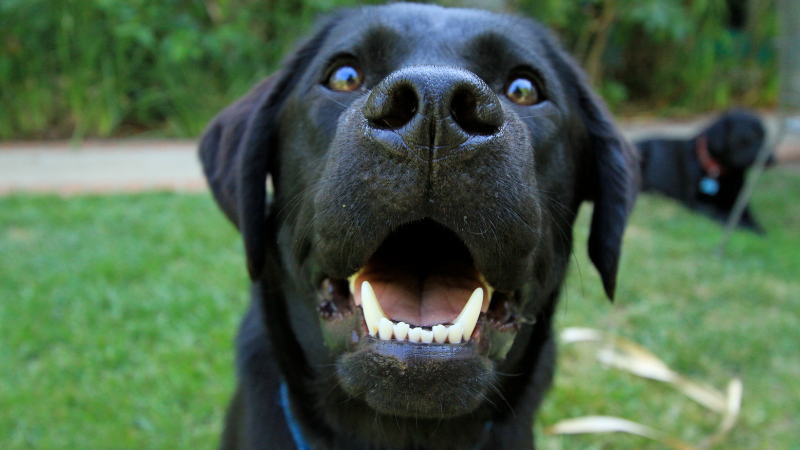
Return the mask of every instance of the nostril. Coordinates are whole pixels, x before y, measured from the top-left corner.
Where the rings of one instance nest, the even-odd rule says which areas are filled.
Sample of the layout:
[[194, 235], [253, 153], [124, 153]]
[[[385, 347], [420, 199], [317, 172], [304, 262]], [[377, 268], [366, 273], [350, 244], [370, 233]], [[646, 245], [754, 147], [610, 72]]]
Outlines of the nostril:
[[479, 108], [483, 107], [478, 102], [474, 94], [468, 91], [459, 91], [453, 97], [451, 103], [451, 113], [456, 124], [466, 132], [470, 134], [482, 135], [486, 136], [494, 134], [498, 131], [499, 126], [482, 119]]
[[369, 119], [374, 127], [382, 129], [396, 129], [400, 128], [410, 121], [417, 112], [419, 100], [411, 87], [401, 87], [390, 94], [388, 108], [385, 109], [386, 113], [377, 118]]

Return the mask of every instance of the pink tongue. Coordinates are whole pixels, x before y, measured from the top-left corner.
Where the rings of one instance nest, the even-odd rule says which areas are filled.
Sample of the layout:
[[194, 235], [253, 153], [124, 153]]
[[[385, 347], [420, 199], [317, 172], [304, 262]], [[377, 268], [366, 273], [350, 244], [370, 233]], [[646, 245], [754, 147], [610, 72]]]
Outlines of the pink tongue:
[[378, 262], [370, 261], [357, 279], [355, 285], [354, 297], [356, 304], [361, 304], [360, 286], [362, 281], [369, 281], [373, 287], [382, 309], [390, 319], [418, 326], [431, 326], [442, 323], [447, 324], [455, 320], [466, 304], [470, 296], [475, 289], [483, 286], [475, 269], [469, 265], [456, 261], [448, 261], [432, 270], [419, 271], [404, 264], [394, 267]]

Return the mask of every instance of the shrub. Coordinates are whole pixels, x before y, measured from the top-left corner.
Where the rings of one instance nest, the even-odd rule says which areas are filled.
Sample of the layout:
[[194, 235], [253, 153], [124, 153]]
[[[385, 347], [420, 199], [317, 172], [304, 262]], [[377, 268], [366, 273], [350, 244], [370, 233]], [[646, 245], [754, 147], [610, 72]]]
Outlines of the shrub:
[[[354, 5], [358, 0], [208, 0], [189, 2], [177, 0], [0, 0], [0, 139], [121, 136], [153, 130], [163, 136], [197, 136], [210, 117], [275, 68], [283, 55], [319, 15], [337, 7]], [[577, 2], [556, 0], [510, 0], [494, 6], [535, 16], [556, 29], [569, 49], [575, 53], [613, 108], [620, 112], [632, 107], [693, 112], [726, 107], [735, 102], [750, 106], [773, 104], [776, 95], [775, 54], [772, 44], [776, 34], [774, 0], [751, 0], [748, 25], [738, 30], [731, 28], [727, 4], [743, 0], [582, 0]]]
[[581, 62], [592, 80], [616, 110], [659, 109], [662, 113], [680, 111], [688, 113], [727, 108], [735, 104], [746, 106], [773, 106], [777, 97], [776, 0], [585, 0], [570, 2], [555, 0], [520, 0], [519, 9], [533, 15], [538, 15], [560, 34], [565, 44]]

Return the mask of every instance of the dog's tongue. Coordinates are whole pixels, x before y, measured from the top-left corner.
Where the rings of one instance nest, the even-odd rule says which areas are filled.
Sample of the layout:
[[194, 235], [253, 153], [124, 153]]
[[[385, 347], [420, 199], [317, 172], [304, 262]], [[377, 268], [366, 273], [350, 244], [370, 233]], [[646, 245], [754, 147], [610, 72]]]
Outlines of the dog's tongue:
[[[465, 306], [472, 293], [479, 287], [485, 288], [479, 273], [474, 267], [468, 254], [427, 254], [423, 258], [415, 257], [406, 249], [395, 248], [377, 252], [362, 270], [355, 281], [354, 298], [357, 305], [361, 305], [361, 283], [366, 280], [372, 285], [381, 308], [391, 320], [418, 326], [432, 326], [438, 324], [448, 324], [454, 321]], [[489, 305], [486, 301], [483, 310]]]

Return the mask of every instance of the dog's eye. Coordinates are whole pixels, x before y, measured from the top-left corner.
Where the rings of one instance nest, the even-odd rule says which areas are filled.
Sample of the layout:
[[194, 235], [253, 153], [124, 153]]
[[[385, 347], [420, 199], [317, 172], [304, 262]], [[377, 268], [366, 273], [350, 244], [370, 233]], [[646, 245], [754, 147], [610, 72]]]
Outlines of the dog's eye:
[[332, 72], [327, 83], [328, 88], [338, 91], [353, 91], [357, 89], [361, 86], [363, 79], [361, 72], [353, 66], [343, 65]]
[[512, 102], [522, 105], [532, 105], [540, 102], [540, 97], [535, 83], [531, 79], [520, 77], [512, 80], [508, 83], [504, 93]]

